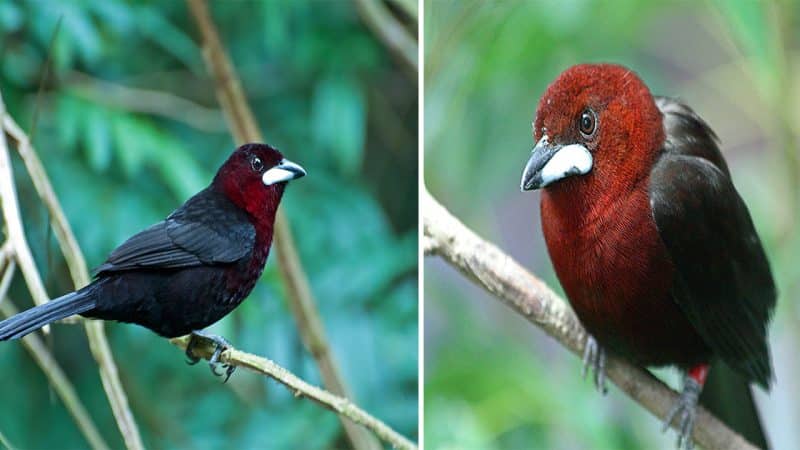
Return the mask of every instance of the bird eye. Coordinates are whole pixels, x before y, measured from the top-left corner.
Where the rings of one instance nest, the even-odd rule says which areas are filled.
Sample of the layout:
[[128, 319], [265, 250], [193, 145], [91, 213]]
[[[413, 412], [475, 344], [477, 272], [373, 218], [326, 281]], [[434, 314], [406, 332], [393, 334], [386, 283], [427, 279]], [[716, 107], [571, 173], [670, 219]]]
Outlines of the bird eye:
[[259, 173], [263, 170], [264, 166], [260, 158], [254, 156], [251, 160], [251, 167], [255, 172], [259, 172]]
[[582, 134], [585, 138], [591, 137], [594, 133], [596, 129], [596, 118], [595, 114], [593, 110], [587, 108], [582, 113], [579, 120], [579, 129]]

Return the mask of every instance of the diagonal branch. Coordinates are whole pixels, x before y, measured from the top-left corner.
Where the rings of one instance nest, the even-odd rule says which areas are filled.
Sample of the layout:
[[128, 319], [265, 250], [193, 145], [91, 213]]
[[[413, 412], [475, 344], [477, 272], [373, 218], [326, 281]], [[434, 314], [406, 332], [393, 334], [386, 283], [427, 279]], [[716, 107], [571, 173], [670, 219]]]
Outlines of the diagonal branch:
[[418, 66], [418, 48], [416, 39], [393, 15], [389, 8], [380, 0], [357, 0], [357, 6], [362, 18], [370, 28], [389, 49], [402, 61], [409, 72], [413, 80], [417, 80]]
[[[454, 217], [423, 188], [421, 195], [421, 209], [423, 216], [423, 244], [426, 254], [440, 256], [472, 281], [485, 289], [499, 300], [532, 323], [538, 326], [575, 354], [581, 355], [587, 334], [568, 305], [545, 284], [492, 244], [483, 240]], [[669, 387], [646, 371], [617, 358], [609, 356], [606, 368], [608, 377], [633, 399], [656, 416], [663, 419], [678, 397]], [[695, 441], [704, 448], [710, 450], [724, 449], [755, 450], [753, 446], [702, 407], [698, 407], [696, 423], [693, 435]]]
[[[416, 449], [416, 445], [392, 429], [383, 422], [367, 413], [347, 399], [333, 394], [306, 382], [271, 360], [228, 347], [220, 356], [221, 363], [244, 368], [267, 376], [286, 386], [297, 397], [306, 397], [346, 418], [371, 430], [379, 437], [391, 445], [394, 449], [408, 450]], [[195, 337], [195, 342], [192, 347], [193, 353], [206, 359], [210, 358], [216, 349], [213, 342], [202, 337]], [[173, 344], [185, 350], [191, 338], [186, 336], [170, 340]]]
[[182, 122], [201, 131], [212, 132], [220, 132], [225, 130], [221, 111], [212, 109], [169, 92], [128, 86], [104, 80], [76, 71], [71, 74], [70, 81], [74, 81], [71, 87], [82, 96], [87, 98], [94, 102], [125, 110], [155, 115]]
[[[7, 237], [13, 251], [14, 256], [35, 304], [40, 305], [44, 303], [49, 299], [38, 271], [25, 235], [20, 214], [10, 157], [5, 134], [0, 126], [0, 199]], [[0, 120], [6, 116], [5, 105], [0, 96]]]
[[[47, 348], [41, 338], [33, 333], [21, 339], [22, 344], [28, 351], [47, 377], [57, 394], [61, 399], [68, 412], [72, 415], [74, 420], [92, 448], [96, 450], [105, 450], [109, 448], [79, 398], [73, 386], [57, 362]], [[10, 304], [10, 299], [0, 296], [0, 314], [6, 318], [16, 314], [18, 310]]]
[[[35, 189], [46, 207], [51, 218], [51, 224], [70, 271], [74, 286], [78, 289], [88, 284], [90, 280], [85, 260], [44, 169], [28, 137], [6, 111], [0, 94], [0, 171], [7, 170], [8, 176], [3, 176], [0, 182], [0, 189], [8, 232], [19, 268], [25, 277], [32, 295], [37, 304], [47, 301], [48, 297], [26, 242], [17, 204], [6, 141], [6, 133], [15, 140], [17, 149], [33, 181]], [[98, 364], [101, 380], [119, 428], [128, 449], [144, 449], [138, 428], [128, 405], [127, 397], [122, 387], [109, 345], [105, 335], [103, 321], [85, 321], [84, 325], [92, 353]]]
[[[279, 267], [286, 291], [288, 301], [296, 320], [303, 342], [316, 361], [324, 384], [334, 394], [347, 398], [352, 398], [331, 352], [308, 280], [296, 250], [289, 223], [280, 209], [275, 221], [274, 244], [279, 262]], [[187, 0], [189, 8], [201, 34], [203, 53], [206, 64], [217, 85], [217, 94], [235, 141], [239, 145], [249, 142], [264, 142], [263, 138], [245, 96], [239, 79], [222, 44], [205, 0]], [[359, 450], [369, 450], [381, 448], [375, 437], [349, 421], [342, 419], [344, 430], [353, 447]]]

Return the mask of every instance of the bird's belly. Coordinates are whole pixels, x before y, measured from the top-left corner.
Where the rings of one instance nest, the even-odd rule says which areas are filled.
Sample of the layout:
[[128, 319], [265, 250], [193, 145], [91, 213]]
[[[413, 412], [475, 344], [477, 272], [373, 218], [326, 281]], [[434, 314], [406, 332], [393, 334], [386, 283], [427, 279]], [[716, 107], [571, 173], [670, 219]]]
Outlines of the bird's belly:
[[641, 365], [673, 365], [687, 366], [708, 360], [710, 352], [671, 296], [674, 268], [649, 216], [639, 213], [633, 198], [630, 203], [604, 218], [578, 227], [544, 214], [550, 213], [543, 202], [543, 230], [556, 273], [575, 312], [587, 330], [606, 348]]
[[206, 327], [216, 322], [236, 308], [249, 293], [255, 283], [250, 283], [246, 286], [239, 285], [233, 288], [229, 282], [226, 271], [211, 267], [197, 267], [166, 272], [134, 271], [116, 275], [97, 283], [98, 307], [87, 316], [110, 320], [139, 324], [164, 337], [177, 337]]

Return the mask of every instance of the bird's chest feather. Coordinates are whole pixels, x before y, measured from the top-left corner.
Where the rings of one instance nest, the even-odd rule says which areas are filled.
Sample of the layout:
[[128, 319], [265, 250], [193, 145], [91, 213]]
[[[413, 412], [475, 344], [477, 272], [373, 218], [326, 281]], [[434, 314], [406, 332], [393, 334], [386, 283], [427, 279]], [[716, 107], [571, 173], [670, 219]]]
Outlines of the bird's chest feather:
[[671, 320], [684, 320], [670, 296], [673, 268], [651, 216], [647, 189], [638, 189], [598, 208], [586, 207], [580, 208], [546, 192], [543, 194], [541, 208], [543, 232], [555, 270], [573, 308], [586, 328], [604, 345], [640, 360], [649, 361], [648, 353], [653, 353], [669, 339]]
[[241, 303], [244, 299], [251, 292], [262, 273], [269, 253], [270, 242], [264, 243], [257, 240], [256, 244], [250, 257], [239, 262], [226, 272], [225, 283], [225, 287], [226, 297], [223, 302], [234, 307]]

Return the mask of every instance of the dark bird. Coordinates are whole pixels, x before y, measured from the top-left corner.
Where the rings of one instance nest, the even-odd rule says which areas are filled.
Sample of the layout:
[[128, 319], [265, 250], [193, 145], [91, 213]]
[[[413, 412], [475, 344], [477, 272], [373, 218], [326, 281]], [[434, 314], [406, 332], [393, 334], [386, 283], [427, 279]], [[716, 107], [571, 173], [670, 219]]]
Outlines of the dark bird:
[[[748, 211], [733, 184], [713, 131], [693, 110], [675, 99], [654, 96], [636, 74], [620, 65], [577, 65], [566, 70], [548, 87], [539, 104], [532, 130], [536, 143], [522, 176], [522, 190], [542, 189], [540, 206], [543, 232], [555, 271], [577, 316], [590, 334], [583, 361], [595, 371], [595, 383], [604, 392], [605, 349], [642, 366], [675, 365], [686, 373], [681, 397], [667, 418], [665, 428], [678, 418], [679, 447], [691, 448], [696, 407], [698, 400], [755, 445], [768, 446], [751, 395], [750, 382], [768, 389], [773, 377], [766, 330], [777, 296], [768, 261]], [[717, 399], [700, 395], [704, 385]]]
[[[287, 183], [306, 174], [302, 167], [284, 158], [276, 149], [264, 144], [246, 144], [236, 149], [219, 170], [209, 186], [189, 199], [164, 220], [131, 237], [111, 253], [107, 260], [95, 270], [95, 280], [86, 287], [25, 311], [0, 322], [0, 340], [18, 339], [55, 321], [78, 313], [84, 317], [139, 324], [166, 338], [189, 334], [205, 336], [218, 344], [210, 365], [214, 374], [218, 356], [229, 344], [222, 337], [203, 334], [202, 329], [216, 322], [236, 308], [249, 294], [263, 271], [272, 240], [276, 213]], [[189, 345], [187, 355], [192, 362], [198, 362]], [[233, 370], [233, 366], [227, 368], [228, 378]]]

